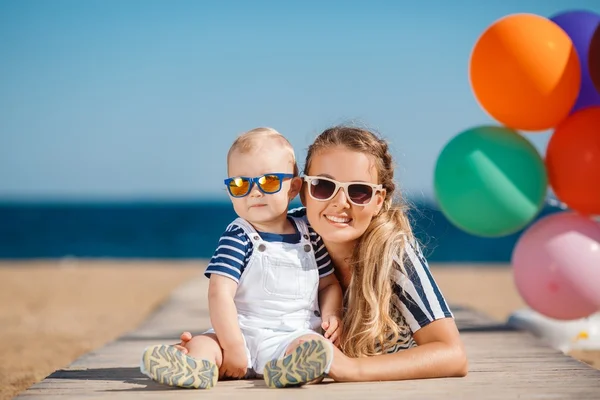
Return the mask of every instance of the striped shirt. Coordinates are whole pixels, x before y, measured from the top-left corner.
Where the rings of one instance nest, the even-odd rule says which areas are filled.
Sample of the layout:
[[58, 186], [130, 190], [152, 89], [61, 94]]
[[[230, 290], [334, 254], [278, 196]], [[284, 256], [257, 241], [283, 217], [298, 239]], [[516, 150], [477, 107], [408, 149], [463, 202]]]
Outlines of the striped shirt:
[[[428, 264], [416, 240], [406, 244], [403, 259], [404, 273], [398, 267], [393, 274], [393, 288], [391, 316], [401, 329], [402, 335], [397, 344], [386, 351], [390, 354], [416, 345], [413, 339], [413, 334], [435, 320], [445, 318], [453, 318], [453, 314], [432, 275]], [[306, 208], [299, 208], [289, 211], [292, 216], [306, 218]], [[399, 258], [395, 259], [398, 264]]]
[[[248, 236], [240, 226], [231, 223], [221, 237], [214, 253], [205, 271], [205, 276], [209, 278], [213, 274], [223, 275], [232, 279], [238, 283], [251, 257], [253, 250], [252, 242]], [[309, 226], [309, 230], [310, 240], [314, 251], [320, 278], [322, 278], [334, 272], [331, 260], [323, 242], [319, 235]], [[292, 220], [296, 232], [291, 234], [278, 234], [263, 232], [257, 232], [264, 241], [270, 242], [299, 243], [301, 239], [300, 231], [299, 233], [295, 224]]]
[[[386, 351], [392, 353], [417, 345], [413, 339], [413, 334], [433, 321], [444, 318], [453, 318], [453, 315], [431, 272], [427, 262], [418, 244], [416, 240], [406, 244], [403, 260], [404, 274], [398, 267], [393, 274], [393, 289], [391, 313], [393, 318], [401, 328], [401, 336], [396, 344]], [[400, 260], [396, 259], [396, 264]]]

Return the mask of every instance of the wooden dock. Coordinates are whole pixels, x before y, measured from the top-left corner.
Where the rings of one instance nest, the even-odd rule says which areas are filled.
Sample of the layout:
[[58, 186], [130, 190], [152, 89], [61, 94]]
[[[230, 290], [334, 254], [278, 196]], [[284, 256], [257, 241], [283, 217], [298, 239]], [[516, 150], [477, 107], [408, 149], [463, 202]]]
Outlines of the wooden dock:
[[302, 399], [306, 398], [349, 399], [499, 399], [503, 400], [514, 399], [600, 399], [600, 371], [547, 347], [527, 333], [513, 330], [498, 324], [485, 316], [457, 306], [452, 307], [469, 356], [469, 375], [465, 378], [431, 379], [407, 381], [363, 383], [337, 383], [327, 380], [322, 384], [290, 389], [268, 389], [262, 380], [233, 381], [219, 382], [216, 388], [206, 391], [175, 389], [156, 384], [139, 372], [140, 355], [147, 345], [159, 343], [173, 343], [182, 331], [198, 326], [194, 333], [200, 332], [210, 324], [205, 300], [208, 280], [200, 276], [176, 290], [168, 300], [136, 330], [78, 359], [67, 368], [55, 372], [16, 397], [20, 400], [84, 399], [93, 398], [128, 399], [134, 398], [149, 399], [221, 398], [230, 400], [235, 398], [256, 399]]

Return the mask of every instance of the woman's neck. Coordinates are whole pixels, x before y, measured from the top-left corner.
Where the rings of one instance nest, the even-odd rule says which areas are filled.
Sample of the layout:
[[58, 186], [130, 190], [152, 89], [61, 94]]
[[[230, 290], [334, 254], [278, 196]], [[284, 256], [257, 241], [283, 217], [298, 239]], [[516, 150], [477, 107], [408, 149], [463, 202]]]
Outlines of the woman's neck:
[[340, 243], [331, 243], [324, 240], [324, 243], [331, 259], [334, 264], [336, 275], [344, 291], [349, 285], [351, 277], [351, 272], [350, 263], [356, 242]]

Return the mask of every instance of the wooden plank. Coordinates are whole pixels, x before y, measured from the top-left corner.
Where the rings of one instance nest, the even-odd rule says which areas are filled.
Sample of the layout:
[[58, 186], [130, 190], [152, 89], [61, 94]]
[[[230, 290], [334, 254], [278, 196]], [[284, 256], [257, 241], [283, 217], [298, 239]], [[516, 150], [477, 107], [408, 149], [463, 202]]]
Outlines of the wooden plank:
[[16, 399], [69, 399], [102, 398], [185, 399], [201, 395], [216, 399], [252, 398], [261, 399], [302, 399], [319, 396], [335, 399], [387, 399], [401, 397], [435, 399], [459, 398], [466, 399], [506, 399], [516, 398], [539, 399], [598, 399], [600, 391], [600, 371], [569, 357], [544, 345], [528, 333], [513, 330], [498, 324], [484, 315], [456, 305], [453, 310], [469, 355], [470, 373], [466, 378], [453, 378], [371, 383], [335, 383], [327, 380], [322, 384], [293, 389], [277, 390], [266, 388], [262, 380], [219, 382], [216, 388], [206, 392], [170, 388], [155, 384], [139, 372], [140, 354], [147, 345], [158, 343], [170, 343], [184, 330], [201, 331], [210, 326], [206, 300], [207, 280], [200, 277], [177, 289], [169, 299], [137, 329], [99, 349], [85, 355], [63, 370], [57, 371], [19, 395]]

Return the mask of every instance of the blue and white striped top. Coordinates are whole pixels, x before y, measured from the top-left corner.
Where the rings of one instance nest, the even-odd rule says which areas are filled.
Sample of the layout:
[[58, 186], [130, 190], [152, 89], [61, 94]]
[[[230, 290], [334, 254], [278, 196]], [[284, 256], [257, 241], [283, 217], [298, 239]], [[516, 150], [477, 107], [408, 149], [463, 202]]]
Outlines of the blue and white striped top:
[[[209, 278], [213, 274], [223, 275], [230, 278], [239, 283], [240, 278], [251, 257], [253, 250], [253, 246], [251, 240], [240, 226], [231, 224], [223, 234], [220, 239], [216, 249], [205, 271], [205, 276]], [[333, 273], [333, 266], [331, 260], [323, 242], [319, 235], [308, 225], [310, 240], [314, 251], [319, 273], [321, 278]], [[297, 232], [290, 234], [278, 234], [262, 232], [258, 232], [262, 239], [269, 242], [299, 243], [301, 239], [301, 235], [297, 230], [295, 223], [292, 223]]]

